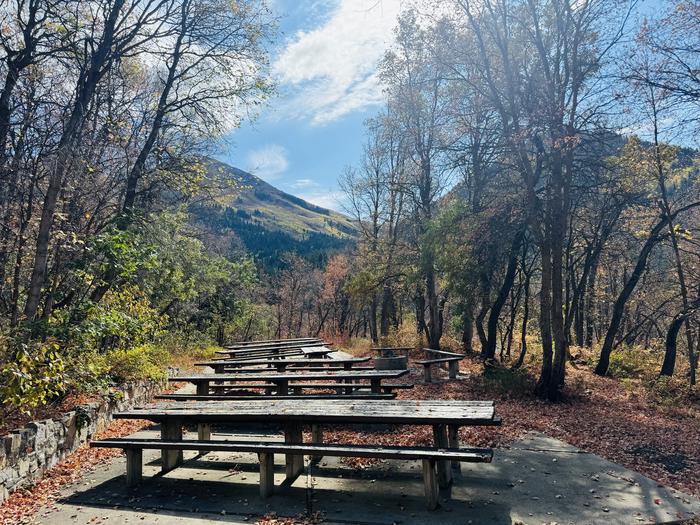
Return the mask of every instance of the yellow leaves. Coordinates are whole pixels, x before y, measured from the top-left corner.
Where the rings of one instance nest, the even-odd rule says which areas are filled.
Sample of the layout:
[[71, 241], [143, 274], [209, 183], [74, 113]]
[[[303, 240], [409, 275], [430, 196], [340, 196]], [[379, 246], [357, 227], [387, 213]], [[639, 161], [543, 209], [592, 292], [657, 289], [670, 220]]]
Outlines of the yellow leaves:
[[674, 224], [674, 231], [678, 237], [687, 240], [692, 240], [693, 238], [692, 232], [682, 227], [678, 224]]

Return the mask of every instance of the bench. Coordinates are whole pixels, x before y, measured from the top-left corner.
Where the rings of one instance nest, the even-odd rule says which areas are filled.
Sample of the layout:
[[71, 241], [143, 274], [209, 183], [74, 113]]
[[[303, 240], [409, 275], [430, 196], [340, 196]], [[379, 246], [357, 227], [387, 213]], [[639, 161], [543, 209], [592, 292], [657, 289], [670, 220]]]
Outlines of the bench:
[[[305, 389], [322, 390], [343, 390], [349, 395], [371, 389], [371, 386], [363, 383], [292, 383], [287, 387], [292, 390], [296, 396], [305, 397], [301, 395], [301, 390]], [[268, 391], [276, 390], [277, 386], [273, 384], [267, 384], [263, 383], [257, 384], [253, 383], [247, 384], [236, 383], [227, 385], [221, 384], [210, 384], [209, 390], [232, 390], [261, 389]], [[402, 389], [410, 389], [415, 386], [412, 384], [380, 384], [381, 393], [390, 394], [395, 390]]]
[[[474, 448], [446, 448], [363, 445], [346, 445], [311, 443], [250, 442], [199, 440], [165, 440], [118, 438], [90, 442], [91, 447], [124, 449], [126, 456], [126, 483], [128, 487], [133, 487], [143, 480], [143, 449], [182, 451], [218, 452], [257, 453], [259, 460], [260, 483], [260, 496], [266, 498], [272, 495], [274, 488], [274, 454], [292, 454], [298, 456], [309, 455], [315, 458], [325, 456], [417, 460], [421, 460], [425, 495], [428, 509], [433, 510], [438, 507], [438, 483], [437, 462], [456, 462], [489, 463], [494, 455], [492, 449]], [[288, 478], [298, 476], [303, 469], [303, 463], [293, 472], [288, 472]]]
[[[241, 395], [233, 395], [225, 394], [211, 394], [207, 395], [191, 394], [162, 394], [154, 396], [157, 399], [162, 399], [180, 401], [189, 401], [248, 400], [256, 397], [257, 394]], [[341, 399], [395, 399], [396, 393], [386, 393], [376, 394], [369, 392], [356, 392], [349, 394], [343, 394]], [[291, 394], [286, 396], [286, 399], [337, 399], [339, 394]]]
[[[449, 377], [451, 379], [456, 379], [459, 371], [459, 362], [466, 357], [464, 355], [445, 351], [424, 348], [427, 359], [416, 361], [416, 364], [422, 365], [424, 368], [424, 377], [425, 383], [432, 383], [432, 365], [442, 365], [447, 364]], [[431, 358], [432, 355], [436, 355], [439, 357]]]

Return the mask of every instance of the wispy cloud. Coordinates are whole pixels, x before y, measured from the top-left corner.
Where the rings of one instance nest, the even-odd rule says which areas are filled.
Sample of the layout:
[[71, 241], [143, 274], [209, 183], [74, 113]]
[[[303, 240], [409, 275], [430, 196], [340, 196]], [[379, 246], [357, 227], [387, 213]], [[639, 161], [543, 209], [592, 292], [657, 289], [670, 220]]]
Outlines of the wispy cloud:
[[330, 191], [314, 191], [305, 193], [303, 192], [297, 195], [299, 197], [311, 203], [321, 207], [337, 211], [341, 211], [342, 207], [341, 205], [342, 193], [338, 191], [328, 190]]
[[268, 181], [276, 180], [289, 168], [288, 154], [287, 150], [282, 146], [277, 144], [269, 144], [250, 152], [247, 157], [247, 170], [252, 173], [261, 178]]
[[298, 179], [291, 184], [292, 188], [297, 189], [305, 189], [318, 187], [319, 185], [317, 182], [311, 179], [306, 178], [304, 179]]
[[283, 87], [290, 89], [290, 96], [281, 108], [285, 116], [308, 119], [315, 125], [327, 123], [355, 110], [362, 109], [383, 101], [380, 83], [376, 73], [377, 64], [390, 44], [393, 37], [393, 31], [403, 0], [339, 0], [336, 6], [316, 29], [296, 33], [273, 64], [273, 71]]

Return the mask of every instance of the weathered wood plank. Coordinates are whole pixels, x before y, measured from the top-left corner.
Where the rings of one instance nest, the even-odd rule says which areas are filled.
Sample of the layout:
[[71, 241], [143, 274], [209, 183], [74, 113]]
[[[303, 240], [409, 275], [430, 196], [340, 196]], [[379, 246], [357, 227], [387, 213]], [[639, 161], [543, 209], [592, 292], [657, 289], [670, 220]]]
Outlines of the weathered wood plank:
[[492, 449], [482, 448], [440, 449], [422, 446], [353, 445], [343, 444], [285, 443], [277, 441], [214, 441], [183, 440], [167, 441], [154, 439], [134, 438], [114, 438], [110, 439], [92, 441], [89, 446], [96, 448], [187, 450], [197, 450], [202, 447], [209, 451], [290, 454], [312, 455], [317, 454], [336, 457], [356, 457], [398, 459], [443, 459], [474, 463], [491, 462], [493, 454]]
[[[231, 395], [224, 393], [220, 394], [199, 395], [193, 394], [161, 394], [154, 397], [158, 399], [182, 401], [215, 401], [238, 400], [248, 400], [253, 399], [260, 394], [238, 395]], [[320, 399], [337, 399], [341, 397], [355, 399], [383, 399], [390, 400], [395, 398], [396, 394], [388, 393], [374, 394], [366, 392], [358, 392], [356, 391], [351, 394], [343, 394], [339, 395], [335, 393], [321, 394], [316, 394], [288, 395], [286, 399], [303, 399], [307, 400]]]

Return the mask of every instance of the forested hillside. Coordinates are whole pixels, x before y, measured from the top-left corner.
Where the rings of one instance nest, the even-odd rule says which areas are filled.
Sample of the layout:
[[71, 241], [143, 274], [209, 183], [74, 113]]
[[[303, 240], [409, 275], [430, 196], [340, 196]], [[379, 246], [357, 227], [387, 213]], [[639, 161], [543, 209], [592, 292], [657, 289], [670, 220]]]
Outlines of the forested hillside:
[[207, 170], [211, 178], [220, 178], [223, 184], [233, 181], [235, 190], [230, 196], [220, 195], [215, 199], [199, 201], [189, 205], [193, 223], [208, 233], [207, 237], [217, 243], [229, 233], [235, 237], [231, 251], [226, 255], [236, 257], [236, 244], [245, 253], [251, 253], [266, 271], [274, 271], [280, 267], [284, 254], [295, 253], [310, 261], [317, 267], [323, 267], [334, 253], [350, 248], [357, 235], [356, 227], [351, 220], [339, 213], [314, 205], [294, 196], [281, 191], [251, 174], [210, 159], [205, 159]]

